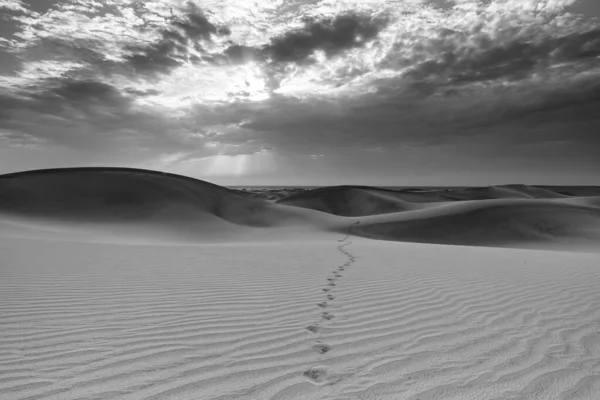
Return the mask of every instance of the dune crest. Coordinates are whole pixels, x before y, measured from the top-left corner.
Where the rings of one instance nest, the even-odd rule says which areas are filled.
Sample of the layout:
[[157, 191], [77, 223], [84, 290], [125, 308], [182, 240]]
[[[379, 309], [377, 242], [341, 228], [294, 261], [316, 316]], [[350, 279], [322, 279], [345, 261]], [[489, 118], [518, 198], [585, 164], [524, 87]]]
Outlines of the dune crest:
[[293, 194], [284, 198], [277, 200], [277, 204], [283, 204], [298, 207], [312, 209], [336, 215], [351, 217], [390, 213], [418, 209], [424, 207], [419, 204], [404, 199], [405, 195], [403, 193], [389, 190], [367, 187], [339, 186], [320, 188], [308, 191]]
[[400, 189], [396, 190], [363, 186], [338, 186], [321, 188], [292, 194], [279, 199], [276, 203], [317, 210], [341, 216], [366, 216], [405, 211], [409, 211], [436, 206], [440, 203], [449, 202], [483, 200], [516, 199], [563, 199], [586, 196], [600, 196], [600, 188], [590, 187], [549, 187], [522, 185], [503, 185], [499, 186], [464, 188], [413, 189]]
[[315, 214], [309, 210], [281, 206], [203, 181], [177, 175], [129, 168], [73, 168], [69, 169], [43, 170], [0, 176], [0, 214], [14, 224], [48, 230], [54, 228], [64, 232], [71, 230], [78, 232], [101, 232], [126, 236], [141, 236], [177, 240], [209, 241], [214, 240], [230, 240], [256, 228], [306, 225], [308, 221], [318, 224], [309, 214]]
[[476, 246], [503, 247], [548, 248], [564, 249], [568, 247], [592, 250], [596, 250], [600, 240], [600, 208], [547, 200], [512, 200], [470, 201], [450, 204], [425, 210], [361, 218], [361, 225], [352, 230], [356, 235], [374, 239], [411, 242]]
[[122, 168], [72, 168], [23, 172], [0, 176], [0, 234], [85, 240], [131, 242], [204, 243], [246, 241], [298, 240], [300, 232], [313, 239], [332, 233], [343, 233], [358, 220], [362, 224], [354, 230], [355, 235], [378, 240], [474, 246], [541, 248], [545, 249], [598, 251], [600, 242], [600, 197], [576, 197], [566, 193], [594, 194], [594, 188], [561, 189], [520, 185], [479, 188], [394, 190], [356, 186], [337, 186], [298, 192], [276, 201], [268, 200], [192, 178], [146, 170]]

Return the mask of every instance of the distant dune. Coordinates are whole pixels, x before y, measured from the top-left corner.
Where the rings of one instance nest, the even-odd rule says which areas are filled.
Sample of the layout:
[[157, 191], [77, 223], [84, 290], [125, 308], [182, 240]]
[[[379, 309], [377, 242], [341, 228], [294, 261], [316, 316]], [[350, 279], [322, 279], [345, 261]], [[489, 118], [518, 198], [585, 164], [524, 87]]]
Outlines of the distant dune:
[[[459, 201], [505, 199], [554, 199], [570, 197], [558, 191], [540, 187], [523, 185], [504, 185], [498, 186], [451, 189], [438, 189], [430, 190], [408, 189], [394, 190], [360, 186], [341, 186], [321, 188], [293, 194], [277, 200], [277, 203], [318, 210], [337, 215], [348, 216], [364, 216], [411, 210], [427, 207], [427, 203], [436, 203], [452, 201]], [[571, 191], [578, 193], [586, 193], [590, 196], [600, 196], [600, 188], [589, 187], [586, 191], [581, 188], [575, 188]], [[567, 188], [565, 192], [571, 192]]]
[[337, 186], [316, 189], [293, 194], [278, 200], [277, 203], [299, 207], [312, 209], [336, 215], [353, 217], [358, 216], [381, 214], [418, 209], [423, 207], [421, 205], [404, 198], [409, 196], [402, 192], [369, 187], [351, 186]]
[[586, 206], [548, 200], [522, 200], [510, 199], [506, 200], [466, 201], [407, 213], [389, 214], [363, 218], [360, 225], [352, 229], [354, 234], [375, 239], [412, 242], [460, 245], [502, 247], [554, 248], [575, 247], [593, 249], [600, 245], [600, 209], [596, 207]]
[[[296, 192], [274, 201], [255, 197], [250, 193], [230, 189], [192, 178], [146, 170], [119, 168], [72, 168], [32, 171], [0, 176], [0, 234], [27, 236], [143, 243], [148, 241], [194, 243], [269, 240], [296, 240], [300, 232], [313, 238], [329, 232], [348, 232], [351, 226], [354, 235], [381, 240], [473, 246], [552, 248], [598, 251], [600, 242], [600, 196], [594, 197], [597, 188], [570, 188], [512, 185], [472, 188], [421, 190], [416, 189], [394, 190], [360, 186], [336, 186]], [[590, 196], [575, 197], [571, 194], [585, 194]]]

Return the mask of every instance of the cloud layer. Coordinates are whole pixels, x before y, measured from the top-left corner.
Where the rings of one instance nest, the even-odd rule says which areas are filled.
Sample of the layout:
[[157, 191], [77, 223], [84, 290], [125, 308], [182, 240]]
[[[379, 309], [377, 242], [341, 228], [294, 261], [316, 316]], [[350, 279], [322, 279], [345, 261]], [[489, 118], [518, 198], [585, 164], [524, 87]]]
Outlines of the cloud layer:
[[79, 1], [49, 2], [41, 9], [17, 0], [0, 2], [6, 23], [0, 38], [0, 101], [0, 144], [21, 153], [37, 148], [89, 155], [93, 160], [154, 167], [204, 165], [212, 157], [264, 157], [268, 153], [284, 159], [330, 157], [341, 152], [361, 150], [375, 152], [477, 143], [530, 143], [542, 146], [559, 141], [582, 151], [598, 145], [599, 120], [595, 110], [600, 103], [600, 24], [594, 17], [575, 13], [584, 0], [326, 1], [311, 2], [263, 0], [244, 5], [234, 1]]

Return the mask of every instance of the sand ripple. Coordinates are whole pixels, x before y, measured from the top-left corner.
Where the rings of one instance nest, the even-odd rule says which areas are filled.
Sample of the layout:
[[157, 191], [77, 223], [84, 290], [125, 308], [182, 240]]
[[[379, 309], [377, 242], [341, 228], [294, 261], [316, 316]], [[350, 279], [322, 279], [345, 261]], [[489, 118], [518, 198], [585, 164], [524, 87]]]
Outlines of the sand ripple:
[[[597, 399], [600, 392], [600, 265], [598, 255], [378, 242], [355, 238], [339, 252], [339, 236], [332, 235], [330, 242], [298, 242], [285, 245], [252, 244], [156, 247], [2, 239], [0, 246], [5, 261], [0, 272], [0, 398], [9, 400], [120, 399], [515, 399]], [[322, 291], [336, 266], [348, 265], [349, 256], [355, 260], [345, 268], [333, 291]], [[323, 321], [322, 312], [331, 313], [335, 318]], [[316, 307], [325, 300], [328, 307]], [[306, 328], [318, 323], [318, 330]]]

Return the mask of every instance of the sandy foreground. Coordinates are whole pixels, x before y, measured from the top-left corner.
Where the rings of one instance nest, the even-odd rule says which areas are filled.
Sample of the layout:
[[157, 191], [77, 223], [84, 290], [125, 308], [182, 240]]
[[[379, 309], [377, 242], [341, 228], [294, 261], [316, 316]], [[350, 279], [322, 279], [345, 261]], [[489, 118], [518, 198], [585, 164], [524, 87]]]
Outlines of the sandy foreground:
[[497, 399], [598, 399], [600, 384], [600, 255], [545, 251], [386, 242], [357, 238], [334, 234], [311, 241], [164, 246], [103, 244], [16, 238], [0, 239], [3, 262], [0, 275], [0, 399]]
[[230, 399], [443, 400], [600, 399], [600, 187], [540, 187], [519, 185], [445, 190], [387, 190], [364, 187], [334, 187], [291, 193], [269, 200], [182, 176], [120, 168], [71, 169], [34, 171], [0, 176], [0, 400], [151, 399], [221, 400]]

